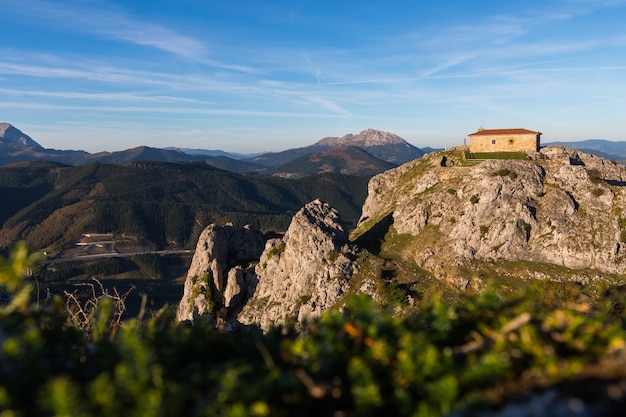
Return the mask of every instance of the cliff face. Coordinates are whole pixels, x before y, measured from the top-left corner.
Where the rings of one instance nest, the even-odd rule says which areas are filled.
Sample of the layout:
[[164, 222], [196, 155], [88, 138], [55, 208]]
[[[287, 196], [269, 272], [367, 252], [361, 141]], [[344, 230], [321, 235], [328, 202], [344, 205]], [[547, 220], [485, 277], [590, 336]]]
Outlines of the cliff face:
[[269, 239], [266, 243], [262, 234], [249, 228], [239, 229], [229, 226], [210, 225], [201, 234], [185, 283], [184, 292], [176, 315], [179, 321], [193, 321], [204, 316], [232, 321], [237, 320], [245, 324], [257, 324], [264, 329], [287, 320], [303, 320], [307, 317], [313, 317], [335, 304], [347, 290], [349, 279], [354, 271], [354, 262], [357, 256], [357, 249], [348, 243], [348, 234], [336, 210], [326, 203], [316, 199], [296, 213], [284, 237]]
[[249, 292], [254, 286], [256, 278], [253, 271], [248, 265], [259, 258], [264, 247], [265, 239], [261, 232], [247, 227], [243, 228], [236, 228], [231, 225], [224, 226], [210, 225], [201, 233], [184, 286], [184, 292], [177, 313], [177, 320], [181, 321], [194, 319], [214, 313], [223, 306], [227, 310], [219, 312], [224, 318], [237, 312], [249, 296]]
[[372, 178], [358, 228], [362, 232], [391, 214], [395, 232], [417, 238], [405, 254], [422, 267], [441, 277], [446, 277], [450, 269], [474, 261], [522, 260], [560, 265], [573, 269], [588, 268], [608, 273], [623, 274], [626, 270], [626, 171], [623, 166], [577, 150], [560, 147], [548, 147], [531, 155], [534, 160], [491, 160], [467, 167], [452, 164], [443, 154], [432, 154]]
[[282, 239], [272, 239], [268, 241], [258, 264], [255, 269], [258, 280], [253, 296], [245, 306], [238, 318], [241, 323], [257, 323], [265, 330], [272, 324], [280, 324], [289, 319], [301, 320], [319, 315], [322, 311], [334, 305], [347, 290], [349, 279], [354, 271], [354, 261], [357, 255], [357, 249], [348, 243], [348, 235], [336, 210], [325, 203], [317, 200], [308, 204], [295, 215], [287, 231]]

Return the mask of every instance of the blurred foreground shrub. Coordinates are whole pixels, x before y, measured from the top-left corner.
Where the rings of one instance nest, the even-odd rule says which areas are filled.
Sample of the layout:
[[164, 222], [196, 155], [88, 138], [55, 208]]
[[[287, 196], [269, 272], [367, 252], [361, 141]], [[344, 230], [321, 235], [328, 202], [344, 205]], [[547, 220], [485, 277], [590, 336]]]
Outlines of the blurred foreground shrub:
[[352, 296], [341, 309], [329, 311], [297, 332], [292, 327], [276, 328], [265, 334], [254, 328], [242, 328], [230, 333], [221, 333], [208, 323], [178, 324], [163, 315], [149, 320], [133, 319], [117, 323], [112, 299], [98, 298], [88, 333], [76, 327], [60, 298], [39, 306], [30, 301], [31, 286], [25, 274], [33, 262], [22, 245], [0, 267], [0, 285], [5, 301], [0, 308], [0, 415], [110, 416], [196, 416], [440, 416], [460, 408], [474, 407], [497, 395], [506, 395], [508, 389], [542, 386], [583, 375], [591, 368], [624, 357], [625, 337], [623, 318], [606, 306], [581, 305], [550, 310], [538, 309], [536, 299], [503, 300], [494, 294], [468, 295], [452, 305], [437, 301], [422, 304], [418, 313], [401, 318], [389, 310], [381, 309], [365, 296]]

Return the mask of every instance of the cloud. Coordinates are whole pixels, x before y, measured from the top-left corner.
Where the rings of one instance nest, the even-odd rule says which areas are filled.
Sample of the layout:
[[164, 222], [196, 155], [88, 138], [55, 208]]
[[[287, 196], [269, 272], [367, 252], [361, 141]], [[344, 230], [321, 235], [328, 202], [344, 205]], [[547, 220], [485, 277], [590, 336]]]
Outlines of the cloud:
[[305, 99], [320, 106], [323, 109], [335, 114], [340, 115], [347, 116], [351, 115], [349, 111], [337, 103], [326, 98], [319, 96], [314, 95], [305, 97]]
[[154, 95], [144, 92], [83, 93], [67, 91], [43, 91], [33, 90], [0, 88], [0, 94], [24, 97], [28, 96], [37, 97], [76, 100], [97, 101], [134, 102], [177, 103], [183, 103], [203, 105], [211, 105], [215, 103], [184, 97], [158, 95]]
[[141, 21], [133, 17], [123, 9], [105, 3], [83, 2], [54, 2], [42, 0], [25, 0], [13, 1], [9, 0], [0, 2], [13, 7], [13, 12], [27, 16], [35, 22], [49, 25], [69, 31], [75, 31], [89, 34], [112, 40], [121, 41], [154, 48], [187, 58], [198, 58], [206, 54], [206, 48], [204, 44], [195, 38], [181, 34], [161, 25]]
[[155, 107], [121, 106], [67, 105], [57, 104], [35, 103], [16, 103], [13, 101], [0, 101], [0, 108], [4, 108], [36, 110], [56, 110], [85, 112], [130, 113], [148, 113], [194, 115], [242, 116], [278, 117], [299, 118], [326, 118], [333, 117], [333, 115], [314, 113], [279, 111], [268, 111], [225, 108], [212, 109], [208, 108], [176, 107]]

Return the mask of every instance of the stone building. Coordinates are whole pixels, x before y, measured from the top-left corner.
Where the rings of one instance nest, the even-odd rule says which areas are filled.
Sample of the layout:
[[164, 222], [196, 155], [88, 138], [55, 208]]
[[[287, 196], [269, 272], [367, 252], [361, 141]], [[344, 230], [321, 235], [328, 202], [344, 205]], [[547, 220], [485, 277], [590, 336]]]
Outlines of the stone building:
[[540, 147], [540, 137], [542, 133], [521, 128], [505, 129], [484, 129], [480, 127], [477, 132], [468, 135], [470, 139], [469, 149], [471, 153], [494, 152], [516, 152], [539, 151]]

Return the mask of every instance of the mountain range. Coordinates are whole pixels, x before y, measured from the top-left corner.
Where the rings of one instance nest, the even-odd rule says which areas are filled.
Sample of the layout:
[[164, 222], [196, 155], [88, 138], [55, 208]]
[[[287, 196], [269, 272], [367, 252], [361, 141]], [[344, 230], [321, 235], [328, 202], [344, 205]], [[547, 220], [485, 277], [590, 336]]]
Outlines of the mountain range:
[[185, 149], [170, 147], [161, 149], [144, 146], [139, 146], [122, 151], [90, 153], [81, 151], [47, 149], [9, 123], [0, 123], [0, 166], [22, 161], [45, 160], [70, 165], [82, 165], [94, 162], [107, 163], [126, 163], [136, 161], [187, 162], [203, 162], [218, 168], [238, 173], [254, 173], [287, 176], [298, 176], [324, 172], [336, 172], [360, 175], [372, 175], [422, 156], [425, 152], [410, 144], [400, 137], [392, 133], [368, 129], [356, 135], [350, 134], [340, 137], [326, 137], [309, 146], [262, 154], [246, 155], [215, 150]]
[[626, 142], [622, 141], [611, 141], [600, 139], [589, 139], [584, 141], [572, 142], [562, 141], [549, 143], [546, 145], [561, 145], [567, 147], [579, 149], [579, 150], [602, 157], [606, 159], [622, 162], [626, 161]]

